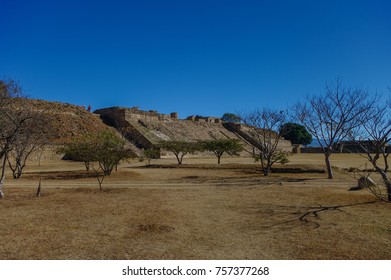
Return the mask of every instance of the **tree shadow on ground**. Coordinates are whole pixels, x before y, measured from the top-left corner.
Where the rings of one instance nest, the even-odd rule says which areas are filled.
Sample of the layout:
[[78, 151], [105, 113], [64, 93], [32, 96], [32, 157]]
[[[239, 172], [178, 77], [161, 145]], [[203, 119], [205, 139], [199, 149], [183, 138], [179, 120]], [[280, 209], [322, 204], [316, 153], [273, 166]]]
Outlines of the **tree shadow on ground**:
[[94, 172], [82, 171], [79, 170], [75, 171], [57, 171], [37, 172], [33, 172], [25, 173], [23, 177], [28, 178], [35, 179], [40, 178], [48, 180], [71, 180], [89, 178], [95, 178], [96, 174]]
[[318, 228], [321, 227], [320, 219], [322, 214], [330, 212], [340, 212], [346, 213], [345, 208], [353, 207], [358, 206], [372, 204], [382, 202], [378, 200], [369, 201], [353, 203], [349, 204], [331, 205], [307, 206], [276, 205], [265, 205], [255, 213], [268, 215], [272, 221], [263, 224], [259, 227], [257, 227], [258, 230], [273, 229], [281, 229], [281, 227], [286, 227], [290, 228], [299, 226], [303, 225], [310, 226], [314, 228]]
[[[249, 164], [237, 164], [227, 163], [225, 164], [154, 164], [139, 166], [132, 166], [127, 168], [138, 169], [152, 169], [156, 168], [167, 169], [180, 169], [178, 168], [187, 169], [215, 170], [222, 169], [228, 169], [232, 170], [239, 171], [245, 174], [258, 174], [263, 173], [259, 165]], [[287, 166], [272, 167], [271, 173], [286, 173], [290, 174], [311, 173], [324, 174], [325, 172], [324, 167], [315, 167], [303, 165], [294, 165], [290, 166], [286, 165]]]

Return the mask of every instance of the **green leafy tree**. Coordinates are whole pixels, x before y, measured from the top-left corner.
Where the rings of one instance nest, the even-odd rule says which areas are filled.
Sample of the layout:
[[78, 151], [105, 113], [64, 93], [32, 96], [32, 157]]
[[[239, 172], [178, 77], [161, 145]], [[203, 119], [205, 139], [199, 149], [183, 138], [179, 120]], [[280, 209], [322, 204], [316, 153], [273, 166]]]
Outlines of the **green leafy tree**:
[[87, 134], [76, 139], [62, 148], [62, 152], [65, 152], [71, 159], [83, 161], [86, 165], [88, 164], [94, 171], [99, 184], [100, 189], [102, 192], [102, 186], [105, 176], [111, 175], [113, 168], [118, 165], [120, 161], [129, 158], [134, 157], [134, 153], [125, 147], [125, 140], [120, 137], [113, 131], [104, 131], [102, 132]]
[[155, 147], [151, 148], [143, 150], [142, 155], [140, 159], [140, 161], [144, 161], [146, 158], [147, 162], [147, 165], [150, 165], [152, 159], [159, 159], [160, 157], [160, 149]]
[[118, 165], [120, 161], [132, 157], [133, 152], [125, 147], [125, 140], [117, 135], [115, 132], [109, 131], [105, 131], [98, 134], [96, 140], [95, 145], [95, 159], [99, 164], [100, 169], [103, 171], [104, 175], [111, 175], [113, 168]]
[[205, 150], [213, 152], [218, 159], [218, 164], [220, 164], [221, 158], [224, 153], [229, 153], [227, 154], [233, 155], [238, 153], [242, 151], [243, 149], [242, 143], [237, 139], [214, 139], [216, 140], [211, 140], [202, 142], [201, 145], [203, 150]]
[[231, 113], [224, 113], [223, 117], [222, 118], [223, 121], [226, 122], [241, 122], [241, 117], [235, 114]]
[[305, 127], [305, 126], [295, 123], [286, 123], [281, 126], [280, 131], [281, 136], [285, 138], [286, 140], [290, 140], [293, 144], [300, 144], [305, 146], [311, 143], [312, 141], [312, 137]]
[[93, 142], [96, 135], [88, 134], [84, 134], [84, 135], [74, 138], [71, 142], [67, 143], [58, 149], [58, 154], [65, 154], [65, 158], [77, 161], [84, 162], [87, 171], [89, 171], [91, 164], [95, 159], [93, 149]]
[[178, 162], [178, 164], [182, 164], [183, 158], [183, 157], [189, 153], [193, 153], [196, 151], [201, 149], [199, 143], [182, 141], [164, 141], [159, 144], [159, 147], [167, 151], [168, 151], [172, 152], [175, 156]]

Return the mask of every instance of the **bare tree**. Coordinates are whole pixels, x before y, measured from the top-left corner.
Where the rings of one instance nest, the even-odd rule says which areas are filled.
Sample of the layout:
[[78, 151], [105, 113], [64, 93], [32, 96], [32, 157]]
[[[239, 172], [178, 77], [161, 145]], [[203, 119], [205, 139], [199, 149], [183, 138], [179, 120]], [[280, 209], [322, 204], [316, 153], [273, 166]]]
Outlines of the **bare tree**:
[[316, 138], [323, 151], [329, 180], [333, 178], [333, 173], [330, 158], [333, 151], [334, 144], [338, 141], [346, 140], [360, 124], [360, 120], [365, 113], [372, 108], [376, 101], [376, 97], [370, 98], [366, 90], [360, 89], [354, 89], [344, 86], [341, 80], [337, 79], [334, 83], [327, 83], [324, 94], [308, 96], [305, 103], [298, 103], [293, 108], [295, 116], [300, 123], [304, 125], [309, 132]]
[[26, 122], [24, 126], [19, 130], [12, 144], [12, 149], [9, 153], [7, 158], [8, 164], [13, 173], [13, 177], [16, 179], [21, 178], [23, 170], [26, 165], [26, 161], [31, 154], [41, 149], [47, 144], [51, 137], [49, 125], [47, 118], [44, 118], [41, 112], [35, 111], [28, 112], [30, 117]]
[[0, 82], [0, 160], [1, 164], [0, 185], [0, 198], [4, 197], [3, 189], [5, 178], [5, 169], [9, 152], [11, 151], [20, 131], [27, 125], [27, 122], [31, 117], [28, 110], [13, 107], [13, 99], [19, 97], [23, 97], [23, 92], [18, 83], [12, 80], [5, 80]]
[[389, 175], [389, 160], [388, 162], [390, 151], [389, 143], [391, 140], [391, 99], [386, 103], [388, 104], [375, 106], [364, 115], [360, 122], [360, 137], [358, 137], [357, 141], [365, 153], [366, 157], [372, 165], [374, 170], [380, 175], [386, 188], [386, 194], [384, 194], [381, 188], [377, 186], [367, 186], [372, 193], [383, 201], [391, 202], [391, 178]]
[[280, 129], [286, 118], [285, 112], [263, 108], [262, 110], [258, 110], [242, 115], [241, 118], [243, 122], [247, 127], [249, 136], [246, 140], [256, 148], [259, 150], [259, 158], [264, 176], [266, 176], [270, 173], [272, 165], [275, 163], [286, 162], [286, 154], [283, 152], [278, 150], [278, 144], [281, 139]]

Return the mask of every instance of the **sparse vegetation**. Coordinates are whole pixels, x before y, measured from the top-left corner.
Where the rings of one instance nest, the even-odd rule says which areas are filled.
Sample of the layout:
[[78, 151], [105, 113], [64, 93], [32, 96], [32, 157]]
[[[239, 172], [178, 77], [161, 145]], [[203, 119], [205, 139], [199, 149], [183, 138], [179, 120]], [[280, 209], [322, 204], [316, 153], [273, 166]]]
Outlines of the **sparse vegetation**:
[[[11, 180], [7, 198], [0, 202], [0, 221], [5, 239], [0, 245], [0, 259], [246, 259], [387, 259], [391, 258], [389, 233], [391, 209], [387, 203], [375, 202], [371, 194], [365, 191], [347, 191], [357, 182], [351, 175], [336, 171], [334, 180], [324, 179], [324, 173], [307, 172], [304, 163], [310, 168], [324, 169], [322, 154], [302, 154], [293, 156], [286, 168], [295, 167], [302, 169], [300, 173], [273, 173], [266, 177], [260, 176], [259, 164], [252, 164], [249, 158], [227, 158], [225, 165], [215, 165], [215, 159], [189, 159], [186, 168], [176, 164], [176, 159], [158, 159], [157, 165], [168, 168], [145, 168], [143, 164], [137, 165], [124, 163], [114, 175], [105, 178], [108, 187], [101, 192], [94, 192], [96, 183], [94, 177], [72, 177], [79, 174], [87, 174], [82, 163], [69, 161], [44, 162], [41, 168], [34, 164], [27, 165], [29, 169], [20, 180]], [[334, 158], [335, 165], [341, 167], [364, 164], [367, 160], [356, 154], [341, 155], [337, 154]], [[38, 180], [41, 175], [44, 190], [39, 198], [35, 197]], [[43, 173], [42, 168], [50, 170], [55, 166], [57, 170]], [[43, 232], [50, 233], [51, 238], [42, 237]], [[45, 242], [36, 242], [44, 238]]]
[[[135, 155], [128, 149], [125, 139], [107, 127], [93, 133], [80, 124], [91, 122], [83, 109], [78, 108], [66, 115], [79, 118], [76, 131], [64, 133], [56, 126], [57, 139], [66, 142], [60, 150], [75, 162], [45, 161], [42, 166], [33, 165], [20, 177], [28, 156], [47, 133], [38, 127], [41, 123], [35, 115], [18, 109], [18, 105], [10, 105], [9, 101], [21, 92], [16, 82], [1, 82], [0, 117], [0, 158], [3, 164], [0, 180], [0, 197], [6, 171], [21, 179], [12, 181], [8, 199], [0, 202], [0, 219], [7, 241], [0, 244], [0, 258], [9, 259], [130, 259], [211, 259], [215, 258], [294, 259], [369, 259], [390, 258], [389, 219], [390, 210], [389, 205], [373, 198], [370, 193], [360, 191], [352, 174], [362, 171], [363, 162], [370, 161], [377, 172], [372, 174], [375, 180], [385, 183], [387, 193], [381, 193], [373, 186], [369, 190], [384, 201], [391, 201], [391, 192], [388, 163], [390, 134], [390, 105], [375, 107], [375, 100], [368, 100], [361, 91], [347, 90], [340, 85], [328, 87], [323, 104], [318, 97], [307, 100], [308, 104], [296, 106], [302, 120], [313, 125], [311, 134], [317, 131], [318, 140], [325, 135], [331, 135], [328, 144], [355, 135], [358, 142], [367, 152], [366, 159], [357, 155], [335, 155], [334, 175], [338, 180], [331, 181], [324, 178], [325, 168], [320, 164], [323, 154], [293, 155], [288, 162], [289, 152], [278, 149], [279, 141], [287, 130], [298, 129], [295, 142], [307, 143], [310, 139], [301, 126], [285, 122], [285, 112], [266, 109], [255, 111], [240, 117], [227, 113], [224, 121], [232, 123], [233, 130], [226, 134], [220, 121], [213, 118], [200, 118], [199, 128], [213, 126], [218, 129], [208, 131], [202, 137], [215, 140], [189, 142], [194, 136], [178, 141], [161, 141], [158, 146], [143, 150], [140, 160], [157, 160], [155, 165], [147, 167], [140, 163], [122, 163], [115, 176], [110, 176], [121, 161]], [[243, 144], [254, 147], [255, 157], [260, 161], [261, 169], [248, 158], [226, 157], [222, 166], [207, 158], [191, 158], [185, 166], [180, 165], [188, 153], [212, 151], [219, 164], [223, 154], [233, 155], [243, 150]], [[136, 119], [145, 131], [153, 128], [152, 139], [179, 139], [168, 135], [169, 129], [150, 124], [154, 118], [179, 124], [178, 120], [167, 119], [166, 115], [148, 112], [144, 121]], [[314, 126], [318, 111], [326, 114], [330, 119]], [[52, 238], [38, 245], [37, 241], [46, 230]], [[176, 159], [160, 158], [160, 151], [173, 153]], [[97, 179], [101, 193], [91, 190]], [[148, 140], [141, 135], [137, 146]], [[130, 126], [121, 132], [133, 133]], [[103, 180], [110, 188], [102, 189]], [[8, 160], [10, 171], [4, 168]], [[58, 137], [69, 133], [72, 137]], [[306, 243], [300, 242], [306, 235]], [[228, 139], [215, 139], [223, 136]], [[37, 223], [35, 217], [41, 217]]]
[[318, 95], [308, 96], [305, 102], [296, 104], [293, 109], [297, 120], [306, 127], [306, 128], [317, 140], [323, 151], [329, 179], [333, 179], [333, 172], [330, 158], [333, 152], [333, 147], [336, 141], [342, 141], [351, 137], [360, 124], [360, 121], [363, 117], [375, 104], [377, 98], [371, 98], [369, 94], [365, 90], [358, 88], [356, 89], [345, 86], [339, 78], [333, 83], [327, 83], [324, 94]]
[[142, 155], [140, 158], [140, 161], [144, 161], [147, 160], [147, 165], [150, 165], [152, 159], [156, 159], [155, 160], [160, 158], [160, 149], [155, 147], [151, 147], [153, 148], [145, 149], [143, 150]]
[[200, 143], [202, 149], [204, 150], [213, 152], [215, 156], [216, 156], [218, 160], [218, 164], [220, 164], [221, 158], [224, 153], [226, 153], [230, 155], [234, 155], [242, 151], [243, 150], [243, 146], [239, 141], [238, 139], [216, 139], [214, 140], [204, 141]]
[[102, 184], [105, 177], [111, 175], [114, 167], [118, 165], [120, 161], [129, 158], [134, 155], [125, 146], [125, 141], [113, 132], [108, 131], [94, 134], [87, 134], [81, 137], [75, 139], [71, 142], [63, 146], [60, 150], [72, 159], [76, 160], [83, 161], [86, 167], [91, 167], [95, 173], [99, 184], [100, 189], [102, 192]]
[[[4, 197], [3, 189], [5, 178], [5, 171], [6, 165], [10, 152], [15, 149], [24, 148], [23, 145], [31, 144], [29, 134], [32, 133], [41, 133], [34, 130], [40, 121], [37, 117], [37, 113], [33, 112], [31, 106], [27, 106], [23, 108], [20, 108], [14, 105], [13, 99], [20, 98], [25, 98], [23, 90], [19, 84], [19, 83], [13, 80], [7, 80], [1, 81], [0, 79], [0, 160], [1, 164], [0, 187], [0, 199]], [[13, 173], [20, 177], [23, 169], [23, 157], [28, 156], [25, 152], [22, 157], [18, 152], [17, 155], [22, 160], [17, 165], [16, 169]]]
[[201, 149], [200, 145], [196, 142], [176, 141], [163, 141], [159, 144], [159, 148], [172, 152], [175, 156], [177, 160], [178, 164], [182, 164], [183, 160], [183, 157], [189, 153], [193, 153], [196, 151]]
[[361, 147], [365, 151], [365, 155], [373, 167], [374, 171], [380, 174], [384, 186], [386, 191], [385, 194], [382, 188], [376, 185], [368, 185], [368, 188], [375, 196], [384, 201], [391, 202], [391, 179], [389, 175], [389, 156], [391, 151], [389, 144], [391, 141], [391, 100], [390, 100], [384, 105], [380, 105], [374, 106], [364, 114], [360, 121], [360, 130], [359, 128], [356, 141]]
[[[283, 151], [278, 151], [272, 154], [270, 161], [271, 165], [272, 166], [276, 163], [282, 164], [283, 165], [288, 163], [289, 161], [288, 156], [289, 158], [290, 153]], [[256, 155], [254, 157], [255, 162], [260, 162], [261, 160], [260, 156]], [[272, 167], [269, 169], [272, 170]]]
[[281, 160], [285, 161], [286, 156], [277, 149], [280, 140], [282, 136], [279, 132], [279, 129], [285, 121], [286, 117], [284, 111], [278, 111], [265, 108], [251, 112], [241, 117], [244, 123], [247, 125], [251, 135], [250, 143], [258, 150], [258, 154], [255, 154], [254, 157], [259, 159], [264, 176], [268, 176], [271, 170], [271, 167], [276, 163], [282, 163]]
[[12, 149], [7, 157], [8, 165], [11, 170], [12, 170], [13, 178], [17, 179], [21, 177], [27, 161], [28, 159], [33, 153], [43, 149], [45, 145], [47, 145], [52, 137], [51, 136], [51, 129], [50, 125], [47, 120], [43, 117], [41, 112], [30, 112], [30, 117], [23, 126], [18, 131], [12, 144]]

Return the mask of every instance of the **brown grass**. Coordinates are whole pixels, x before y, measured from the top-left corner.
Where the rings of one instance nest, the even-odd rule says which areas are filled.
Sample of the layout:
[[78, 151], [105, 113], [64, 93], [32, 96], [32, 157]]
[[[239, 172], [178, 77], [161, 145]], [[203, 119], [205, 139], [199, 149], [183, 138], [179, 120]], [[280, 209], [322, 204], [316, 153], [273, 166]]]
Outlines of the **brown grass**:
[[[334, 180], [327, 180], [325, 174], [305, 171], [322, 169], [322, 157], [318, 155], [295, 155], [286, 168], [301, 168], [304, 173], [274, 173], [267, 177], [262, 176], [257, 165], [249, 159], [235, 159], [225, 158], [221, 166], [216, 165], [214, 159], [185, 159], [183, 166], [178, 167], [173, 160], [158, 160], [156, 166], [148, 168], [139, 163], [125, 164], [104, 183], [104, 191], [100, 193], [96, 180], [87, 176], [80, 176], [83, 164], [70, 162], [48, 162], [41, 166], [31, 164], [24, 179], [16, 180], [8, 179], [5, 186], [6, 198], [0, 202], [0, 221], [2, 237], [0, 244], [0, 259], [391, 259], [391, 205], [375, 201], [374, 197], [364, 190], [352, 192], [350, 188], [356, 184], [352, 174], [342, 170], [338, 171]], [[336, 157], [340, 168], [360, 165], [359, 158], [345, 155], [345, 159]], [[35, 191], [40, 175], [43, 179], [43, 195], [35, 199]], [[73, 178], [64, 178], [64, 173]]]

